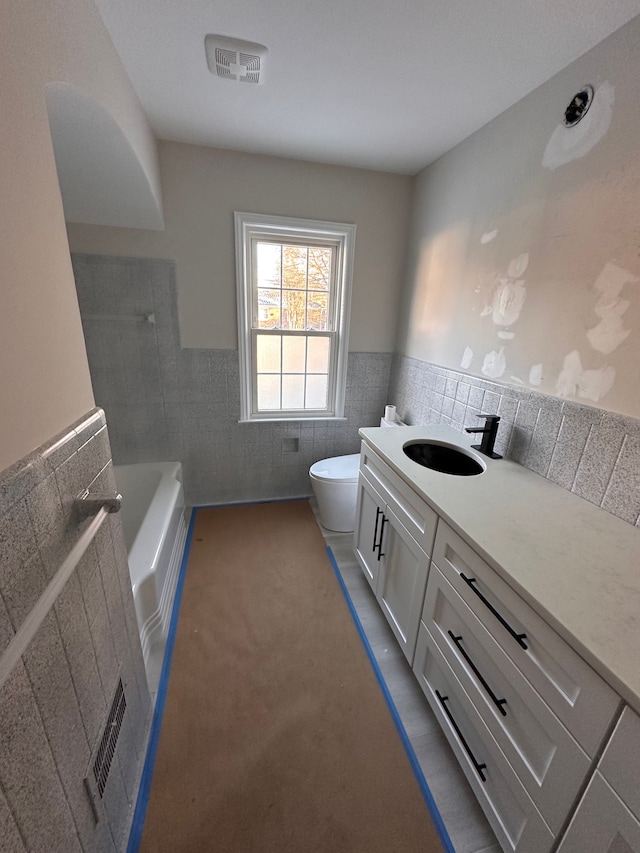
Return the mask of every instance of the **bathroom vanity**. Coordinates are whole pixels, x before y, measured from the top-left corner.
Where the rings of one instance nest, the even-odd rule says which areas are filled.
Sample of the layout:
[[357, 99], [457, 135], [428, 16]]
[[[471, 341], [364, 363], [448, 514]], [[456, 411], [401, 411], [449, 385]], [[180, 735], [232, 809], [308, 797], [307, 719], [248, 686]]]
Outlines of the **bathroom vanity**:
[[640, 565], [640, 531], [511, 461], [478, 457], [486, 470], [475, 476], [455, 476], [423, 467], [404, 453], [403, 446], [423, 438], [458, 445], [468, 454], [470, 439], [446, 426], [391, 429], [363, 428], [354, 548], [361, 567], [505, 852], [640, 853]]

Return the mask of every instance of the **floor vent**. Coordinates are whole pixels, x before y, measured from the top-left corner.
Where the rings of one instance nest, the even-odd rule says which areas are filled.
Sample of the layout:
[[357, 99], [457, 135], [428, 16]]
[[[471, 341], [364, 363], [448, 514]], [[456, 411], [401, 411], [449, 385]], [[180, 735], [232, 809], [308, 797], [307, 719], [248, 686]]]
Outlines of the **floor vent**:
[[92, 772], [98, 795], [102, 798], [105, 788], [119, 736], [126, 707], [126, 701], [121, 678], [118, 683], [101, 740], [99, 744], [93, 764]]

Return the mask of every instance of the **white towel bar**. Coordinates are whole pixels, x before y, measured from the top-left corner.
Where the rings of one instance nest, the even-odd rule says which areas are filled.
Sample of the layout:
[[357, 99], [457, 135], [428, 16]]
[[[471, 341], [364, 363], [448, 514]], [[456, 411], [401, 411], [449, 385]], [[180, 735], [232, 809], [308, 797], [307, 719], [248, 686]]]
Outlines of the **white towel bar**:
[[51, 581], [48, 585], [31, 611], [13, 637], [0, 659], [0, 689], [4, 684], [12, 671], [33, 638], [82, 557], [104, 521], [112, 510], [108, 507], [102, 506], [75, 544]]

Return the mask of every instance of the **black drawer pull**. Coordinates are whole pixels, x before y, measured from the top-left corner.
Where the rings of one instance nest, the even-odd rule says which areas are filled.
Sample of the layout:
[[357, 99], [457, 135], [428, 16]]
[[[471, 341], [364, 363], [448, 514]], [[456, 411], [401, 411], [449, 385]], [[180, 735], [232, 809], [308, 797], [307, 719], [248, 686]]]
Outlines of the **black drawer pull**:
[[388, 519], [383, 515], [382, 523], [380, 529], [380, 537], [378, 545], [378, 554], [377, 558], [379, 562], [382, 556], [383, 558], [385, 555], [381, 550], [382, 543], [383, 539], [385, 525], [388, 523]]
[[486, 763], [479, 764], [462, 734], [449, 709], [445, 704], [448, 700], [448, 696], [442, 696], [436, 689], [436, 695], [446, 715], [457, 734], [462, 745], [482, 781], [486, 783], [486, 778], [483, 772], [486, 768]]
[[528, 646], [524, 641], [527, 637], [526, 633], [517, 633], [507, 622], [502, 616], [485, 597], [474, 585], [477, 582], [475, 578], [468, 578], [461, 571], [460, 576], [465, 583], [466, 583], [504, 627], [523, 649], [527, 650]]
[[380, 544], [376, 542], [378, 534], [378, 528], [380, 516], [384, 516], [382, 511], [378, 507], [376, 510], [376, 517], [374, 534], [373, 541], [372, 550], [375, 554], [376, 549], [379, 548]]
[[455, 636], [451, 630], [446, 631], [457, 648], [468, 664], [493, 702], [504, 717], [507, 713], [503, 706], [508, 703], [506, 699], [498, 699], [470, 657], [461, 644], [462, 636]]

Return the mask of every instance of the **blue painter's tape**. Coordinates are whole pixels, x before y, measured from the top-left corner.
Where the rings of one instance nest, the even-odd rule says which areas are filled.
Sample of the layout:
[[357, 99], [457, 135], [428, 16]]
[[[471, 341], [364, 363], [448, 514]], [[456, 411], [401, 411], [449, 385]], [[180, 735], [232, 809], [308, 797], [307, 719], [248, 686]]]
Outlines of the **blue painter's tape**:
[[331, 548], [327, 546], [326, 550], [333, 569], [342, 591], [384, 697], [425, 801], [443, 846], [445, 853], [456, 853], [439, 811], [406, 731], [379, 666], [337, 564]]
[[165, 705], [167, 690], [185, 575], [192, 539], [197, 510], [192, 512], [176, 589], [173, 608], [167, 636], [165, 651], [145, 760], [128, 842], [127, 853], [138, 853], [146, 815]]

